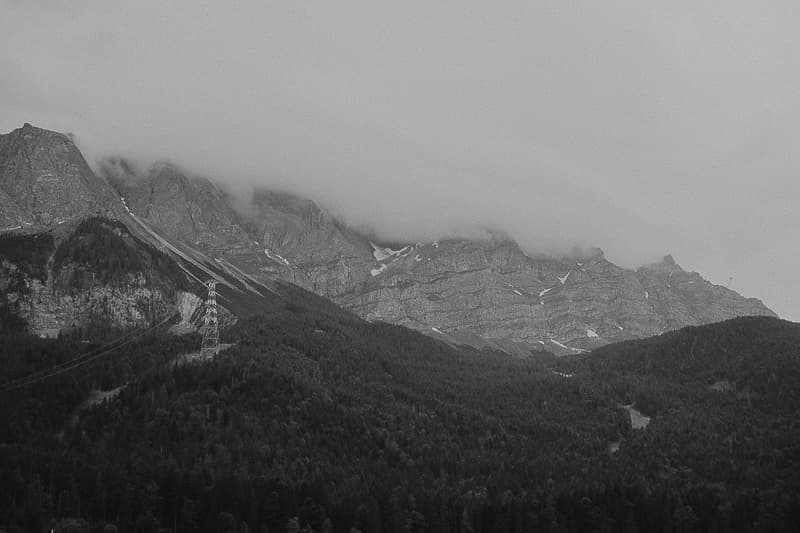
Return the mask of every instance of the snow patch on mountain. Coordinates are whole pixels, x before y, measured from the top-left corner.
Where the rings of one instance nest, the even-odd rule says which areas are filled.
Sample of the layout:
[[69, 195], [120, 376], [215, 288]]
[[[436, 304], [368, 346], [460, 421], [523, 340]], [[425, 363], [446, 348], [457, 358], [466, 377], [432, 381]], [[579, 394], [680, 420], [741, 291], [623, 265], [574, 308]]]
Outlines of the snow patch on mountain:
[[400, 257], [404, 255], [408, 255], [414, 248], [410, 246], [406, 246], [401, 249], [396, 250], [386, 247], [380, 247], [371, 241], [369, 243], [373, 249], [373, 257], [378, 261], [384, 261], [392, 257]]
[[272, 252], [271, 253], [269, 249], [265, 249], [264, 251], [266, 256], [274, 261], [280, 262], [286, 266], [290, 265], [289, 261], [287, 260], [279, 254]]
[[550, 339], [550, 342], [564, 349], [569, 350], [576, 353], [583, 353], [588, 351], [583, 349], [578, 348], [570, 347], [554, 339]]

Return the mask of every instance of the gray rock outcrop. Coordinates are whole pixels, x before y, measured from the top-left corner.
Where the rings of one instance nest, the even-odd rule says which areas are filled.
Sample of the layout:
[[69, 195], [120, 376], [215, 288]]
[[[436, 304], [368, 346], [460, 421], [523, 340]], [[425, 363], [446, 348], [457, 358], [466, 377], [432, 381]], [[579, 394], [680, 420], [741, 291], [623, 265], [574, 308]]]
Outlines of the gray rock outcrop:
[[[323, 295], [366, 319], [390, 321], [430, 333], [442, 332], [462, 339], [478, 337], [563, 353], [574, 353], [613, 341], [650, 336], [688, 325], [698, 325], [744, 315], [775, 315], [758, 300], [743, 298], [735, 292], [708, 282], [697, 273], [685, 272], [669, 255], [656, 264], [631, 270], [610, 263], [599, 248], [576, 257], [554, 257], [526, 253], [512, 240], [497, 236], [483, 240], [447, 239], [433, 243], [376, 244], [367, 237], [342, 223], [312, 200], [274, 191], [256, 191], [243, 211], [225, 215], [229, 223], [207, 226], [213, 235], [205, 237], [200, 232], [185, 236], [185, 224], [170, 219], [167, 209], [184, 210], [182, 197], [214, 198], [208, 213], [233, 212], [225, 197], [206, 194], [215, 186], [200, 178], [178, 180], [192, 191], [181, 193], [178, 201], [151, 195], [147, 203], [134, 202], [130, 208], [168, 237], [203, 247], [227, 242], [215, 251], [245, 271], [262, 279], [284, 279]], [[149, 181], [173, 183], [175, 175], [150, 175]], [[240, 229], [232, 240], [226, 229], [234, 224]], [[164, 190], [167, 185], [151, 184], [150, 191]]]

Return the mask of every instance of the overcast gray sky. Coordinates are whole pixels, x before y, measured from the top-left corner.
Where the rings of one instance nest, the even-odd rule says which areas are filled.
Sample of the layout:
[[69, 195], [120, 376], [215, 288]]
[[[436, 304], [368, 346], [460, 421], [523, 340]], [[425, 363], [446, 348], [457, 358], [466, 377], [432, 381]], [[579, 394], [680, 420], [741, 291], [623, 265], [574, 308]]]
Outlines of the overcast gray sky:
[[0, 131], [10, 131], [25, 122], [74, 133], [89, 157], [118, 153], [141, 160], [168, 159], [197, 172], [239, 185], [253, 183], [290, 188], [327, 203], [351, 222], [372, 228], [389, 240], [416, 240], [486, 226], [504, 229], [530, 251], [597, 245], [622, 266], [636, 266], [671, 252], [683, 266], [719, 283], [761, 299], [785, 318], [800, 320], [799, 244], [800, 139], [800, 2], [792, 1], [525, 1], [362, 1], [155, 2], [0, 0]]

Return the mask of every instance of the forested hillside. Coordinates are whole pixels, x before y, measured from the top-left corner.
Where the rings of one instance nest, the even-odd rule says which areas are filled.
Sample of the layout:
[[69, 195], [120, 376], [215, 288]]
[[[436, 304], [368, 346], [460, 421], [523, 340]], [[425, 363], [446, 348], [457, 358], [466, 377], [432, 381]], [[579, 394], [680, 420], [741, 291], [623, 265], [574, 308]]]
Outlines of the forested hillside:
[[200, 292], [200, 284], [189, 279], [172, 257], [133, 235], [127, 226], [120, 221], [103, 217], [90, 217], [61, 224], [48, 231], [36, 234], [0, 234], [0, 314], [9, 318], [13, 315], [23, 319], [31, 333], [53, 337], [60, 331], [90, 327], [102, 335], [104, 330], [134, 327], [155, 322], [173, 313], [181, 293]]
[[173, 260], [165, 254], [134, 237], [123, 223], [116, 220], [95, 217], [83, 220], [73, 232], [56, 249], [53, 259], [53, 273], [61, 290], [79, 292], [84, 291], [91, 283], [118, 284], [125, 281], [128, 276], [135, 277], [144, 273], [152, 285], [163, 278], [179, 289], [189, 289], [189, 284], [186, 277]]
[[[126, 358], [113, 359], [88, 377], [70, 376], [3, 398], [3, 419], [17, 421], [2, 437], [0, 469], [0, 524], [38, 532], [48, 525], [76, 531], [117, 527], [121, 531], [349, 531], [376, 532], [687, 531], [792, 531], [800, 518], [800, 427], [789, 405], [782, 409], [757, 387], [766, 374], [751, 374], [734, 362], [760, 364], [787, 379], [796, 371], [798, 326], [766, 318], [690, 329], [638, 343], [615, 344], [576, 360], [519, 359], [495, 353], [457, 350], [407, 329], [289, 304], [240, 323], [224, 334], [239, 343], [209, 363], [174, 366], [169, 355], [181, 349], [181, 339], [161, 347], [144, 341]], [[66, 411], [43, 416], [44, 406], [79, 402], [94, 387], [108, 389], [128, 383], [113, 401], [85, 411], [70, 425]], [[645, 430], [633, 430], [623, 405], [632, 402], [653, 420]], [[33, 343], [19, 358], [41, 360], [49, 347]], [[724, 378], [736, 388], [710, 387]], [[733, 351], [741, 356], [721, 357], [713, 350]], [[137, 372], [118, 372], [117, 364], [127, 364]]]

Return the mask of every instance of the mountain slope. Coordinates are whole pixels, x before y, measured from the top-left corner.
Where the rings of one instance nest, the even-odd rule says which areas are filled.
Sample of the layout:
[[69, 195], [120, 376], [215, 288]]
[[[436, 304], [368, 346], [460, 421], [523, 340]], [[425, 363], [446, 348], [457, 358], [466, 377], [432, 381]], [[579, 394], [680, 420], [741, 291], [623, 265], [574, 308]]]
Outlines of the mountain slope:
[[187, 278], [170, 258], [134, 237], [121, 222], [103, 218], [88, 218], [76, 224], [63, 224], [58, 230], [31, 235], [0, 235], [0, 307], [24, 319], [32, 330], [42, 335], [54, 336], [63, 330], [103, 324], [105, 328], [126, 328], [154, 322], [173, 313], [177, 301], [193, 289]]
[[[348, 531], [510, 532], [549, 531], [794, 531], [800, 507], [800, 430], [794, 402], [785, 408], [729, 392], [719, 392], [682, 375], [616, 361], [626, 349], [634, 361], [639, 347], [655, 346], [660, 355], [678, 354], [676, 367], [693, 354], [707, 365], [735, 345], [754, 363], [758, 354], [793, 349], [792, 373], [798, 366], [796, 349], [800, 326], [766, 318], [740, 320], [678, 331], [655, 338], [607, 346], [591, 356], [547, 362], [451, 348], [403, 327], [359, 321], [345, 315], [324, 315], [313, 309], [282, 309], [243, 321], [226, 333], [236, 345], [205, 365], [152, 364], [110, 401], [83, 412], [60, 440], [42, 422], [33, 427], [19, 423], [65, 391], [86, 390], [81, 380], [40, 387], [30, 399], [12, 398], [1, 405], [11, 423], [0, 428], [0, 475], [15, 482], [0, 489], [0, 525], [25, 523], [33, 531], [54, 516], [82, 517], [99, 528], [110, 520], [123, 530], [155, 531], [161, 525], [192, 531], [281, 530]], [[647, 429], [633, 429], [621, 405], [630, 396], [652, 419]], [[784, 369], [785, 359], [766, 357], [757, 383]], [[117, 387], [115, 363], [90, 378]], [[59, 514], [34, 502], [65, 492]]]
[[101, 175], [112, 183], [129, 208], [150, 225], [171, 239], [176, 239], [193, 245], [204, 251], [224, 249], [231, 251], [242, 245], [247, 245], [249, 240], [247, 234], [240, 226], [240, 218], [233, 209], [229, 207], [230, 199], [225, 193], [206, 180], [190, 178], [171, 165], [164, 163], [154, 165], [145, 172], [140, 171], [127, 161], [118, 159], [104, 161], [101, 166]]
[[179, 313], [184, 332], [199, 322], [207, 280], [215, 280], [223, 324], [288, 306], [317, 309], [320, 313], [340, 314], [344, 312], [323, 298], [281, 280], [261, 282], [220, 258], [213, 259], [182, 245], [173, 245], [139, 222], [131, 215], [123, 221], [101, 217], [89, 217], [75, 223], [66, 223], [46, 232], [0, 235], [0, 314], [11, 314], [24, 320], [30, 330], [42, 336], [55, 336], [70, 329], [92, 327], [125, 329], [150, 324]]
[[69, 137], [27, 125], [0, 138], [0, 202], [5, 231], [29, 233], [53, 228], [98, 213], [122, 221], [134, 236], [175, 258], [198, 283], [219, 275], [236, 278], [235, 285], [261, 284], [267, 287], [282, 279], [326, 297], [369, 320], [383, 320], [405, 325], [452, 342], [506, 347], [512, 353], [529, 354], [531, 350], [548, 350], [567, 355], [619, 340], [649, 336], [689, 325], [697, 325], [744, 315], [775, 315], [758, 300], [744, 298], [732, 291], [709, 283], [695, 273], [686, 273], [669, 258], [658, 264], [631, 270], [617, 267], [596, 250], [584, 257], [551, 257], [523, 252], [513, 240], [495, 236], [481, 240], [447, 239], [432, 243], [379, 244], [345, 224], [311, 200], [280, 192], [259, 190], [246, 202], [238, 202], [207, 179], [189, 175], [169, 164], [155, 165], [143, 172], [120, 158], [102, 163], [102, 177], [95, 176]]
[[[219, 305], [226, 321], [246, 317], [295, 302], [323, 309], [333, 305], [290, 284], [266, 277], [257, 280], [214, 252], [221, 248], [230, 253], [241, 240], [247, 245], [247, 235], [238, 225], [238, 215], [227, 206], [228, 196], [206, 181], [192, 182], [168, 165], [154, 166], [148, 176], [140, 177], [129, 164], [120, 160], [105, 163], [103, 178], [97, 176], [86, 163], [77, 147], [68, 136], [27, 125], [0, 138], [0, 222], [9, 226], [0, 228], [0, 308], [20, 318], [37, 334], [54, 336], [65, 330], [103, 323], [112, 328], [128, 328], [150, 323], [159, 317], [179, 311], [185, 329], [197, 318], [206, 280], [218, 281]], [[149, 223], [136, 215], [110, 184], [107, 178], [116, 184], [135, 206], [146, 206], [150, 201], [160, 202], [152, 212], [165, 215]], [[181, 233], [166, 238], [152, 227], [180, 227]]]
[[[227, 215], [247, 234], [238, 233], [234, 243], [215, 249], [222, 257], [260, 279], [282, 278], [324, 295], [369, 320], [385, 320], [456, 341], [481, 345], [479, 338], [514, 347], [515, 354], [541, 348], [568, 355], [621, 339], [646, 337], [689, 325], [698, 325], [745, 315], [775, 315], [757, 299], [745, 299], [733, 291], [709, 283], [697, 274], [685, 272], [668, 255], [659, 263], [631, 270], [613, 265], [598, 248], [583, 257], [563, 258], [525, 254], [513, 240], [495, 236], [481, 240], [447, 239], [432, 243], [378, 244], [342, 223], [315, 202], [286, 193], [258, 190], [238, 214]], [[167, 224], [173, 204], [151, 195], [146, 203], [132, 206], [132, 210], [171, 238], [201, 247], [224, 241], [227, 224], [210, 237], [182, 235], [185, 226], [177, 221]], [[215, 186], [200, 177], [182, 178], [187, 197], [201, 197]], [[165, 189], [176, 177], [149, 174], [149, 191]], [[217, 200], [207, 208], [213, 213], [231, 213], [230, 199], [214, 196]], [[110, 178], [123, 192], [125, 183]]]
[[[595, 350], [590, 357], [580, 362], [592, 374], [606, 373], [642, 376], [658, 384], [648, 391], [649, 395], [656, 396], [666, 383], [675, 383], [695, 390], [702, 394], [730, 396], [747, 405], [755, 405], [769, 412], [781, 412], [794, 413], [800, 410], [800, 325], [769, 317], [743, 317], [698, 327], [688, 327], [656, 337], [609, 345]], [[661, 398], [656, 404], [667, 402], [668, 398]], [[650, 403], [654, 400], [643, 400]]]
[[119, 211], [114, 191], [106, 181], [98, 177], [89, 167], [79, 150], [68, 136], [26, 124], [21, 128], [0, 136], [0, 230], [15, 228], [27, 228], [40, 229], [53, 226], [91, 214], [107, 214]]

